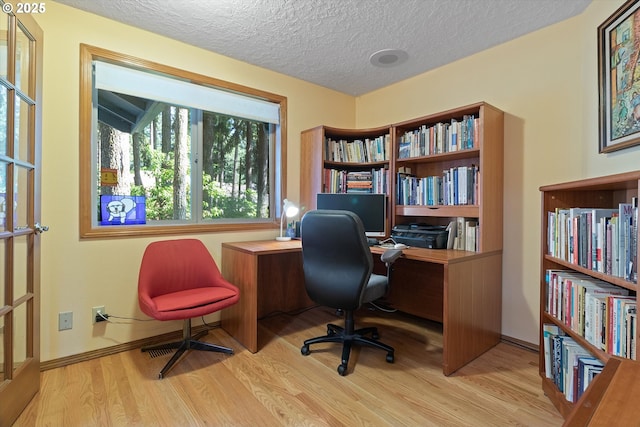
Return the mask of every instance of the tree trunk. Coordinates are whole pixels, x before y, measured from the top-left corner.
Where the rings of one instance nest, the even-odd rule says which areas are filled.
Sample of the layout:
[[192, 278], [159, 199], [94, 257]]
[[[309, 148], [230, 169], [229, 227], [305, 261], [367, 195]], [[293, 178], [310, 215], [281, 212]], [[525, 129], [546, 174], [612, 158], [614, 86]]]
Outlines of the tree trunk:
[[171, 106], [166, 106], [162, 113], [162, 152], [166, 154], [171, 152]]
[[253, 171], [251, 159], [252, 157], [252, 152], [254, 144], [253, 137], [253, 127], [252, 122], [248, 121], [246, 123], [246, 144], [244, 164], [245, 166], [244, 174], [245, 190], [246, 191], [252, 187], [253, 181], [252, 173]]
[[174, 123], [176, 139], [175, 138], [174, 162], [173, 199], [173, 219], [187, 219], [187, 183], [188, 161], [187, 150], [188, 152], [188, 128], [189, 124], [188, 117], [188, 109], [178, 108], [176, 111], [176, 115]]
[[130, 186], [127, 179], [130, 173], [129, 169], [130, 165], [129, 156], [129, 135], [121, 132], [99, 121], [99, 136], [100, 168], [116, 169], [117, 178], [117, 185], [113, 186], [101, 186], [100, 193], [105, 195], [109, 194], [126, 195], [130, 194]]
[[[239, 152], [240, 136], [239, 132], [237, 128], [232, 137], [233, 145], [232, 143], [233, 149], [232, 178], [231, 182], [232, 196], [234, 199], [238, 199], [240, 193], [239, 192], [237, 186], [239, 180], [238, 175], [238, 164]], [[235, 125], [238, 125], [237, 121]]]
[[137, 132], [132, 135], [133, 143], [133, 156], [134, 178], [134, 186], [142, 186], [141, 169], [141, 152], [142, 142], [144, 141], [144, 137], [141, 133]]
[[268, 153], [269, 146], [268, 141], [269, 136], [268, 131], [268, 124], [263, 124], [258, 127], [258, 138], [256, 146], [256, 153], [255, 170], [257, 174], [256, 179], [257, 204], [256, 209], [258, 213], [258, 217], [260, 217], [268, 202], [267, 197], [267, 175], [268, 169], [267, 167], [269, 158]]
[[[215, 145], [216, 131], [215, 127], [216, 119], [216, 115], [206, 112], [203, 115], [203, 146], [201, 158], [199, 160], [202, 164], [203, 178], [208, 175], [213, 181], [215, 178]], [[214, 207], [214, 201], [212, 196], [209, 191], [203, 188], [203, 208], [210, 210]]]

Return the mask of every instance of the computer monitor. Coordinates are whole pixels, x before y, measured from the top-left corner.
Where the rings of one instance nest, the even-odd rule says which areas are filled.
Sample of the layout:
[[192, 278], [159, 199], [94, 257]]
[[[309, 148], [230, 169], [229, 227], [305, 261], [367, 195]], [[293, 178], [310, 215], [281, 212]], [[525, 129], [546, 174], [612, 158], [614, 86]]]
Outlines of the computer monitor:
[[368, 237], [386, 237], [386, 195], [373, 193], [317, 193], [317, 209], [347, 210], [352, 212], [359, 216], [364, 226], [365, 232]]

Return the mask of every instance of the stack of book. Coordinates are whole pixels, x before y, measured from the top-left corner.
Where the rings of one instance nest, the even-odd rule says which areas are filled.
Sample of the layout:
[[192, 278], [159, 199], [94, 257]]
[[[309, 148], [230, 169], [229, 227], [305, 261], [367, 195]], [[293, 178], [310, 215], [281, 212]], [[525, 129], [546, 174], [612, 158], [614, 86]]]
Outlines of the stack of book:
[[324, 183], [323, 192], [328, 193], [376, 193], [387, 194], [389, 186], [388, 184], [389, 174], [388, 169], [384, 168], [379, 168], [361, 171], [350, 171], [338, 169], [324, 168]]
[[478, 146], [477, 142], [478, 128], [479, 120], [472, 115], [464, 115], [461, 120], [451, 119], [451, 122], [441, 122], [430, 125], [426, 124], [415, 130], [406, 132], [399, 138], [399, 150], [398, 159], [424, 156], [475, 148]]
[[553, 381], [569, 402], [577, 402], [595, 376], [601, 372], [604, 367], [604, 363], [592, 355], [572, 338], [563, 334], [557, 325], [551, 324], [544, 324], [543, 329], [545, 372], [546, 377]]
[[346, 181], [346, 193], [372, 193], [372, 171], [351, 171], [347, 172]]
[[335, 140], [330, 137], [325, 138], [325, 160], [344, 163], [356, 163], [383, 162], [389, 160], [390, 146], [390, 135], [389, 134], [371, 139], [358, 139], [350, 141], [343, 139]]
[[630, 203], [619, 203], [618, 207], [609, 209], [597, 208], [581, 208], [557, 209], [553, 212], [548, 212], [548, 254], [590, 270], [622, 278], [628, 281], [637, 283], [638, 215], [638, 203], [635, 196]]
[[636, 360], [636, 341], [637, 331], [636, 309], [637, 301], [635, 295], [631, 295], [628, 290], [571, 270], [557, 270], [551, 269], [546, 272], [546, 294], [545, 311], [551, 315], [595, 347], [613, 355]]
[[428, 206], [443, 205], [473, 205], [478, 203], [478, 196], [479, 168], [475, 165], [450, 168], [444, 171], [442, 176], [415, 177], [405, 169], [397, 173], [397, 203], [403, 205], [424, 205]]

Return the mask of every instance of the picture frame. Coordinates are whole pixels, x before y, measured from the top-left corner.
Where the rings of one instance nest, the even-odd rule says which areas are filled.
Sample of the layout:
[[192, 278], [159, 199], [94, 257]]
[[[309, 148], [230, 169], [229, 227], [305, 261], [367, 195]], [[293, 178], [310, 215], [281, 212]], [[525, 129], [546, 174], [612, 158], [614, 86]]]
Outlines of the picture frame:
[[636, 66], [640, 57], [640, 27], [636, 28], [634, 21], [640, 23], [640, 0], [628, 0], [598, 27], [599, 102], [599, 153], [607, 153], [635, 146], [640, 144], [640, 66]]

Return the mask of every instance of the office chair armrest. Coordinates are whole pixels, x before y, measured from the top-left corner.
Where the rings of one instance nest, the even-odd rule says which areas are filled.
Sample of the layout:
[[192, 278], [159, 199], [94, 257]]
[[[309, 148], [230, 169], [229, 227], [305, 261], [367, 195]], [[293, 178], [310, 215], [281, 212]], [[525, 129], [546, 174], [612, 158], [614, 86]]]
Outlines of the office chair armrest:
[[390, 265], [395, 262], [398, 258], [402, 256], [403, 252], [402, 250], [398, 249], [387, 249], [389, 250], [385, 250], [381, 256], [381, 261], [388, 265]]

